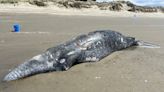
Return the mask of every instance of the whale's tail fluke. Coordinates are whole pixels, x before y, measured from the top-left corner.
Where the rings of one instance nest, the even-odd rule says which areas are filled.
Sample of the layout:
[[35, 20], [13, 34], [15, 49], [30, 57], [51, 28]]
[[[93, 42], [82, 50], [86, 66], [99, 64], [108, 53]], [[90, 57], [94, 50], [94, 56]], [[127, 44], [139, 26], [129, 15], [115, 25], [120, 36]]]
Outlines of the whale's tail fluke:
[[139, 47], [148, 48], [160, 48], [160, 46], [149, 42], [141, 41], [143, 40], [137, 40], [139, 41], [135, 41], [137, 42], [137, 46]]
[[17, 67], [6, 75], [3, 80], [6, 81], [10, 81], [19, 79], [30, 76], [35, 74], [44, 72], [49, 71], [53, 69], [53, 65], [50, 63], [48, 64], [47, 62], [43, 62], [43, 60], [41, 59], [46, 58], [42, 55], [39, 55], [22, 64]]

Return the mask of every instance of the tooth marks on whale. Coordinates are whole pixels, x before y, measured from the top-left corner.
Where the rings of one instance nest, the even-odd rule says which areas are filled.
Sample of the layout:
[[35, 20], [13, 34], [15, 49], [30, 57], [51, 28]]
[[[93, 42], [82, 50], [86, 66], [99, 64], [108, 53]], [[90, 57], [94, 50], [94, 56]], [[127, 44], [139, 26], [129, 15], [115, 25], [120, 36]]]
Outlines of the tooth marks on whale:
[[[20, 65], [13, 70], [9, 72], [10, 73], [6, 75], [4, 79], [5, 81], [9, 81], [18, 79], [33, 75], [35, 74], [42, 73], [49, 71], [62, 71], [67, 70], [74, 65], [79, 63], [90, 62], [95, 62], [100, 60], [107, 56], [113, 52], [123, 49], [133, 46], [144, 45], [143, 42], [137, 41], [136, 41], [134, 37], [127, 37], [118, 32], [109, 30], [100, 30], [102, 31], [97, 31], [91, 32], [85, 35], [81, 35], [63, 44], [57, 45], [59, 46], [52, 47], [48, 49], [43, 53], [36, 56], [30, 59], [26, 62]], [[145, 44], [150, 46], [152, 44]]]

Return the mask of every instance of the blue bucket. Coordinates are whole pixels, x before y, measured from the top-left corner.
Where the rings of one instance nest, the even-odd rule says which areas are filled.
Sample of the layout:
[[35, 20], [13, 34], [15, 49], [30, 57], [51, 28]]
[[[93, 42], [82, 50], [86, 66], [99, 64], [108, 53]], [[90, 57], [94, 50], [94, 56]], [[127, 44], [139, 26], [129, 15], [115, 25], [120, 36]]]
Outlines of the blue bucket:
[[20, 25], [18, 24], [14, 24], [13, 27], [13, 32], [20, 32]]

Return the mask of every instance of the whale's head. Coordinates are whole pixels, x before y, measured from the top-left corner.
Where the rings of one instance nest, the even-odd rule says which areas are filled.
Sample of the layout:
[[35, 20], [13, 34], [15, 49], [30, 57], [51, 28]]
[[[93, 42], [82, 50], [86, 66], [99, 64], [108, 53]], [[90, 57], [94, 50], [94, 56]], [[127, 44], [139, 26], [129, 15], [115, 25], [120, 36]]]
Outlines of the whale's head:
[[134, 46], [138, 45], [137, 44], [137, 42], [135, 38], [133, 37], [126, 37], [126, 39], [127, 47]]

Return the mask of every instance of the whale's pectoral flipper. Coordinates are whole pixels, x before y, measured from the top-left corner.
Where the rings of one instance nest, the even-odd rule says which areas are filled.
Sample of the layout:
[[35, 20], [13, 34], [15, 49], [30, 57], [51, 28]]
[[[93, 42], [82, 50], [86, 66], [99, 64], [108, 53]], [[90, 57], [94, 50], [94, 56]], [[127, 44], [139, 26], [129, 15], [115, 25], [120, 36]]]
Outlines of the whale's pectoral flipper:
[[57, 72], [58, 71], [63, 71], [67, 70], [73, 66], [75, 64], [76, 64], [80, 56], [80, 53], [79, 52], [71, 51], [68, 53], [67, 53], [60, 57], [56, 64], [54, 64], [54, 66]]

